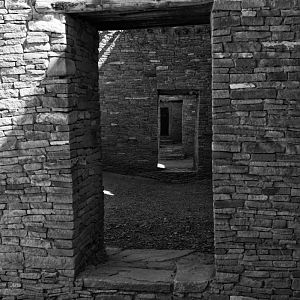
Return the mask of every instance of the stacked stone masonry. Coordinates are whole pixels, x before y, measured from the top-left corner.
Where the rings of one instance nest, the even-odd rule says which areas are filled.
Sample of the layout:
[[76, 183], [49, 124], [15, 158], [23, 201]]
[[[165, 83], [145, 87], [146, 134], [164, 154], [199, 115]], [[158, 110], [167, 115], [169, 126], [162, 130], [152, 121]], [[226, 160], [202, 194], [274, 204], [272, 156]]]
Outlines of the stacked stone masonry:
[[95, 253], [101, 254], [103, 248], [102, 229], [103, 218], [99, 138], [100, 119], [98, 93], [98, 78], [97, 74], [98, 46], [97, 30], [89, 25], [62, 15], [37, 15], [25, 1], [0, 1], [0, 64], [1, 68], [0, 117], [0, 209], [0, 297], [26, 296], [30, 299], [45, 294], [59, 294], [67, 290], [75, 275]]
[[299, 110], [300, 88], [300, 6], [300, 1], [262, 0], [246, 0], [242, 1], [215, 1], [212, 23], [213, 38], [213, 183], [215, 218], [216, 282], [222, 284], [223, 293], [251, 297], [258, 299], [300, 299], [299, 277], [300, 263], [299, 233], [300, 193], [300, 154], [299, 150], [300, 126]]
[[[116, 169], [156, 169], [158, 158], [158, 109], [159, 95], [173, 95], [182, 100], [189, 94], [198, 94], [196, 101], [200, 100], [199, 115], [199, 158], [199, 165], [210, 168], [211, 154], [211, 46], [210, 29], [209, 25], [153, 28], [145, 29], [110, 31], [100, 32], [99, 80], [102, 133], [102, 149], [104, 166]], [[190, 130], [189, 119], [185, 116], [192, 117], [193, 111], [197, 112], [197, 105], [189, 105], [189, 101], [185, 101], [183, 122], [184, 122], [183, 142], [186, 154], [193, 155], [195, 139], [188, 136], [195, 134], [195, 126]]]
[[[125, 295], [120, 291], [88, 291], [76, 276], [88, 262], [88, 258], [101, 259], [104, 251], [102, 233], [103, 212], [99, 139], [99, 107], [97, 63], [98, 29], [74, 15], [52, 12], [38, 13], [32, 3], [25, 0], [0, 0], [0, 231], [0, 297], [4, 300], [31, 299], [150, 299], [153, 295], [136, 296], [137, 292]], [[215, 0], [212, 14], [213, 92], [213, 181], [215, 228], [215, 260], [216, 276], [205, 293], [189, 296], [204, 299], [247, 300], [251, 299], [292, 300], [300, 299], [300, 250], [299, 245], [300, 179], [300, 119], [299, 115], [300, 56], [300, 0]], [[155, 299], [166, 299], [158, 293]]]

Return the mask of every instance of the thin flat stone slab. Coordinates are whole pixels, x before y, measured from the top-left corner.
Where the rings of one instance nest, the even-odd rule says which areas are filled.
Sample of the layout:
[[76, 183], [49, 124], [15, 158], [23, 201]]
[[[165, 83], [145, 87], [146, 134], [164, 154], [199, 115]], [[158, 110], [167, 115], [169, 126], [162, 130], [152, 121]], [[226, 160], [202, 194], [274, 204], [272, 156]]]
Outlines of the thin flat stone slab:
[[128, 249], [120, 252], [114, 251], [115, 252], [110, 251], [111, 255], [107, 251], [109, 258], [107, 264], [114, 266], [125, 266], [139, 268], [157, 269], [168, 270], [175, 270], [176, 266], [175, 261], [190, 254], [194, 252], [193, 250], [166, 250], [144, 249]]
[[183, 293], [187, 292], [192, 293], [200, 293], [204, 291], [213, 275], [214, 271], [213, 259], [213, 255], [206, 254], [202, 254], [193, 250], [165, 250], [143, 249], [130, 249], [124, 250], [117, 248], [107, 248], [108, 261], [106, 263], [94, 266], [89, 266], [78, 278], [83, 281], [83, 286], [90, 289], [103, 290], [136, 291], [139, 292], [155, 293], [159, 292], [164, 293]]
[[115, 255], [111, 255], [110, 259], [115, 260], [120, 260], [128, 262], [144, 261], [149, 262], [160, 262], [172, 260], [176, 260], [180, 258], [184, 257], [196, 251], [192, 250], [167, 250], [145, 249], [128, 249], [120, 252]]
[[118, 253], [122, 252], [122, 248], [112, 247], [106, 247], [106, 253], [109, 257]]
[[177, 268], [176, 275], [174, 279], [174, 293], [183, 293], [187, 292], [192, 293], [200, 293], [204, 291], [208, 285], [214, 274], [213, 255], [206, 255], [198, 253], [195, 253], [181, 259], [176, 262]]
[[81, 277], [83, 278], [84, 287], [88, 288], [103, 289], [107, 290], [110, 289], [114, 289], [128, 291], [163, 292], [170, 292], [173, 281], [174, 272], [170, 270], [159, 270], [135, 268], [121, 267], [116, 267], [101, 265], [91, 270], [84, 272]]

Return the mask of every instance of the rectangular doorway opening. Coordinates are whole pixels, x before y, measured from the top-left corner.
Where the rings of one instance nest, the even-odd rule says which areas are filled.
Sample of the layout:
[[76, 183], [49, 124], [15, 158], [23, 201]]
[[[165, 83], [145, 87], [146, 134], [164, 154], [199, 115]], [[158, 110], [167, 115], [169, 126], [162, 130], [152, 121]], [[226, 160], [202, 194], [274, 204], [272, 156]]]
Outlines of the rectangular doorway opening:
[[[124, 288], [124, 278], [130, 280], [131, 287], [126, 286], [127, 292], [142, 293], [153, 293], [165, 296], [177, 293], [196, 292], [201, 293], [206, 289], [214, 271], [213, 246], [213, 211], [211, 173], [198, 172], [200, 165], [193, 156], [198, 149], [198, 142], [201, 136], [207, 139], [201, 143], [209, 145], [206, 151], [211, 152], [209, 139], [211, 100], [211, 78], [210, 25], [162, 27], [128, 30], [117, 30], [100, 32], [99, 84], [101, 117], [101, 133], [103, 160], [103, 174], [105, 225], [105, 243], [107, 247], [108, 261], [98, 268], [87, 271], [89, 278], [85, 284], [87, 288], [102, 288], [102, 282], [111, 289], [118, 290]], [[159, 161], [160, 149], [164, 139], [165, 144], [169, 140], [187, 151], [192, 159], [192, 168], [197, 165], [191, 172], [167, 172], [156, 167]], [[200, 127], [199, 116], [199, 88], [205, 96], [202, 108], [206, 132]], [[191, 290], [190, 281], [198, 282], [196, 290]], [[190, 277], [192, 268], [195, 276]], [[159, 280], [160, 287], [156, 288]]]
[[160, 110], [160, 136], [163, 137], [168, 137], [169, 135], [169, 108], [167, 107], [161, 107]]
[[158, 101], [158, 168], [162, 169], [166, 172], [173, 172], [177, 171], [182, 172], [197, 172], [198, 166], [198, 155], [199, 113], [198, 109], [199, 95], [198, 91], [194, 91], [190, 90], [186, 91], [174, 90], [158, 90]]

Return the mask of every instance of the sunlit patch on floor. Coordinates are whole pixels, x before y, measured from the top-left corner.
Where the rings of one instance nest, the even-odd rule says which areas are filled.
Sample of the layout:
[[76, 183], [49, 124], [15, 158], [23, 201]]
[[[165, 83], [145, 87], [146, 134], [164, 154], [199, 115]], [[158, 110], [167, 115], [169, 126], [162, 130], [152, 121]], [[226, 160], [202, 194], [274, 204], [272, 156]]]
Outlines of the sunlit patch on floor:
[[105, 190], [103, 191], [104, 195], [113, 196], [115, 195], [111, 192], [107, 190]]
[[164, 164], [162, 164], [158, 163], [157, 166], [157, 168], [164, 169], [166, 168]]

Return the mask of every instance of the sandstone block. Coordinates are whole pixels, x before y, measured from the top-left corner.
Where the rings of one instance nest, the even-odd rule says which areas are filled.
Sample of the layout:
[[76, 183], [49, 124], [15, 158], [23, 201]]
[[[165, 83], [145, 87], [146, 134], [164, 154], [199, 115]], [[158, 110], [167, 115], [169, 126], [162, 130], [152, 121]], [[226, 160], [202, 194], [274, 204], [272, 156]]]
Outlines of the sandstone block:
[[213, 149], [213, 151], [224, 152], [240, 152], [241, 148], [241, 144], [237, 142], [214, 142], [212, 147]]
[[42, 52], [46, 51], [50, 51], [50, 44], [48, 43], [27, 43], [25, 48], [24, 49], [25, 52], [37, 52], [41, 51]]
[[18, 144], [18, 148], [21, 149], [32, 149], [36, 148], [45, 147], [49, 146], [49, 141], [47, 140], [38, 140], [36, 141], [19, 142]]
[[59, 269], [57, 270], [63, 269], [72, 270], [74, 267], [74, 260], [73, 258], [59, 257], [54, 257], [50, 256], [46, 257], [30, 255], [26, 255], [25, 253], [25, 267], [29, 268], [40, 269]]
[[224, 173], [239, 174], [248, 173], [248, 167], [246, 166], [237, 166], [231, 165], [233, 166], [229, 166], [223, 165], [225, 166], [213, 166], [213, 169], [215, 173]]
[[274, 89], [247, 89], [245, 90], [232, 90], [231, 93], [231, 98], [234, 99], [263, 99], [276, 98], [276, 90]]
[[52, 76], [57, 76], [64, 77], [68, 76], [73, 75], [76, 73], [76, 67], [74, 61], [71, 60], [66, 58], [52, 57], [54, 58], [50, 58], [50, 61], [49, 66], [47, 71], [47, 75], [51, 77]]
[[36, 95], [43, 95], [45, 93], [45, 89], [44, 88], [36, 87], [30, 87], [32, 88], [28, 88], [20, 89], [20, 96], [22, 97]]
[[26, 125], [33, 124], [33, 115], [31, 114], [24, 114], [24, 115], [16, 117], [13, 117], [12, 120], [13, 124], [20, 125]]
[[242, 25], [253, 26], [259, 26], [264, 25], [264, 19], [261, 17], [256, 17], [256, 15], [254, 16], [243, 16], [242, 19]]
[[219, 67], [220, 68], [227, 68], [234, 67], [234, 61], [231, 59], [214, 59], [213, 62], [213, 66], [217, 68]]
[[24, 261], [22, 253], [0, 253], [0, 260], [1, 268], [6, 269], [22, 269], [24, 264]]
[[23, 239], [20, 239], [20, 245], [22, 246], [36, 248], [40, 248], [47, 249], [51, 248], [51, 246], [50, 242], [43, 239], [31, 238], [27, 238]]
[[217, 272], [216, 277], [217, 282], [222, 283], [233, 283], [238, 282], [239, 278], [239, 274], [231, 273], [229, 273]]
[[236, 32], [233, 37], [235, 41], [250, 41], [269, 38], [271, 37], [271, 32], [267, 31], [242, 31], [240, 32]]
[[19, 32], [25, 33], [26, 31], [26, 26], [24, 25], [20, 25], [8, 23], [6, 24], [0, 24], [0, 33], [5, 33], [3, 34], [10, 33], [19, 34]]
[[[241, 23], [241, 18], [238, 16], [228, 16], [224, 17], [218, 17], [214, 19], [214, 23], [213, 24], [215, 29], [225, 29], [229, 27], [239, 26]], [[225, 3], [224, 4], [225, 6]]]
[[233, 11], [235, 10], [240, 11], [241, 9], [241, 3], [236, 1], [229, 1], [218, 0], [214, 1], [214, 11]]
[[266, 6], [266, 0], [246, 0], [242, 1], [242, 7], [243, 9], [254, 8], [262, 7]]
[[230, 89], [242, 89], [255, 88], [255, 84], [251, 83], [240, 83], [238, 84], [230, 84]]
[[31, 21], [28, 23], [29, 29], [31, 31], [51, 32], [56, 33], [65, 33], [66, 29], [64, 24], [58, 19], [55, 17], [51, 15], [44, 15], [43, 19], [39, 20]]
[[291, 284], [290, 280], [282, 278], [283, 279], [267, 279], [266, 282], [266, 287], [269, 288], [267, 287], [274, 288], [289, 288]]
[[48, 238], [61, 239], [72, 239], [74, 234], [73, 230], [54, 229], [49, 229], [48, 232]]
[[[16, 149], [17, 141], [18, 140], [14, 137], [2, 137], [4, 138], [0, 138], [0, 150], [3, 151], [12, 150]], [[1, 174], [1, 169], [0, 172]]]
[[214, 99], [220, 98], [219, 99], [229, 98], [230, 94], [229, 95], [229, 90], [213, 90], [213, 95]]
[[68, 94], [69, 91], [70, 93], [71, 85], [65, 84], [49, 84], [46, 86], [46, 90], [48, 93], [61, 94]]
[[280, 153], [284, 152], [285, 148], [284, 145], [279, 144], [281, 143], [271, 142], [267, 143], [263, 142], [255, 142], [257, 143], [250, 142], [246, 142], [242, 144], [243, 151], [245, 151], [247, 153], [259, 153], [263, 154]]
[[[26, 68], [22, 66], [20, 67], [4, 68], [1, 69], [0, 72], [1, 75], [15, 75], [24, 74], [26, 73], [25, 69]], [[0, 53], [1, 51], [2, 47], [1, 49], [0, 47]]]
[[230, 300], [255, 300], [257, 299], [252, 297], [238, 296], [230, 296]]
[[6, 8], [10, 10], [14, 10], [18, 11], [19, 10], [25, 12], [25, 11], [30, 9], [31, 8], [26, 0], [6, 0]]
[[69, 117], [68, 119], [68, 114], [60, 113], [40, 113], [42, 114], [37, 114], [36, 118], [36, 122], [38, 123], [42, 123], [60, 125], [67, 125], [68, 123]]
[[[14, 53], [18, 54], [19, 53], [23, 53], [23, 49], [21, 45], [11, 45], [9, 46], [1, 46], [0, 49], [0, 54], [14, 54]], [[13, 74], [15, 73], [11, 73], [9, 74]]]
[[29, 32], [27, 37], [26, 39], [27, 43], [45, 43], [49, 42], [49, 35], [43, 32]]
[[295, 290], [300, 291], [300, 278], [295, 278], [297, 279], [293, 279], [292, 284], [292, 289]]

